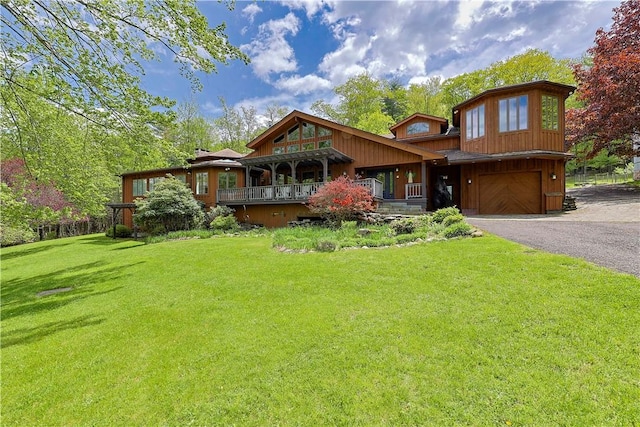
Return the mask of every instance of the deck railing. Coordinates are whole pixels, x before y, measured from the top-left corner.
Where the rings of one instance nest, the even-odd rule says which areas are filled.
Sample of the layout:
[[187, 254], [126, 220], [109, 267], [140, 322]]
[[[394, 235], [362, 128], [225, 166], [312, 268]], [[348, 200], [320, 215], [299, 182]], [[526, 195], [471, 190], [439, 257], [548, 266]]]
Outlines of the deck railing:
[[409, 184], [405, 184], [405, 197], [406, 199], [417, 198], [422, 198], [422, 184], [420, 183], [407, 183]]
[[[219, 189], [217, 192], [217, 202], [222, 204], [243, 202], [246, 203], [268, 202], [293, 201], [307, 201], [311, 195], [315, 194], [324, 183], [320, 182], [306, 183], [290, 184], [271, 186], [246, 187], [230, 189]], [[353, 181], [356, 184], [369, 188], [372, 196], [379, 199], [383, 199], [383, 183], [373, 178], [371, 178]]]

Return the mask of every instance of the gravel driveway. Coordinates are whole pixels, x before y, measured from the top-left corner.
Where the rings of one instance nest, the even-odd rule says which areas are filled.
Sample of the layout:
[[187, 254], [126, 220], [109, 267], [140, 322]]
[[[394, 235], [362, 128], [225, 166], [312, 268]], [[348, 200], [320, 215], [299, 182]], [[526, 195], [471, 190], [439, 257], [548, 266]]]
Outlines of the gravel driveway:
[[577, 210], [551, 215], [476, 216], [466, 218], [469, 223], [482, 230], [531, 247], [553, 253], [563, 254], [584, 259], [593, 263], [640, 277], [640, 188], [617, 184], [585, 187], [567, 190], [567, 194], [576, 198]]

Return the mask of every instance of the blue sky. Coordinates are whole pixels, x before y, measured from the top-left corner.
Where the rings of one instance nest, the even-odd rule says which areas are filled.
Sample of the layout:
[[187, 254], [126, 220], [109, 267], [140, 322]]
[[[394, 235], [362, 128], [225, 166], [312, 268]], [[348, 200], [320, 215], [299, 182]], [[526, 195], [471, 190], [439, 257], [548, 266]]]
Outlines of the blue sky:
[[238, 60], [226, 66], [220, 64], [217, 74], [199, 74], [204, 90], [192, 95], [189, 82], [181, 77], [171, 58], [161, 56], [161, 61], [148, 64], [143, 86], [153, 94], [171, 97], [179, 102], [193, 100], [199, 104], [202, 115], [212, 118], [220, 115], [220, 95], [233, 107], [252, 106], [261, 114], [269, 104], [278, 104], [287, 108], [308, 111], [311, 104], [318, 99], [333, 101], [332, 88], [365, 71], [376, 78], [399, 79], [403, 84], [418, 83], [431, 76], [446, 78], [486, 67], [492, 63], [522, 53], [531, 47], [547, 51], [556, 58], [579, 58], [593, 45], [596, 29], [610, 27], [614, 8], [620, 2], [600, 1], [531, 1], [525, 2], [439, 1], [339, 1], [293, 0], [289, 1], [238, 1], [232, 12], [214, 0], [199, 2], [198, 6], [213, 26], [226, 22], [226, 33], [233, 44], [240, 47], [253, 60], [248, 66]]

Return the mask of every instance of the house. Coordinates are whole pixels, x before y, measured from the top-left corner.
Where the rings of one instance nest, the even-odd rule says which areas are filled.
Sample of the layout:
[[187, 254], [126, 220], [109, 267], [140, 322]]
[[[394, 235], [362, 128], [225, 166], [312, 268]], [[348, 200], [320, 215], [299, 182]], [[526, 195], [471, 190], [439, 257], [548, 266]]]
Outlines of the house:
[[[369, 188], [379, 206], [398, 201], [427, 211], [455, 204], [467, 215], [504, 214], [539, 214], [561, 211], [565, 192], [564, 169], [568, 156], [564, 150], [564, 103], [575, 87], [546, 81], [538, 81], [488, 90], [452, 108], [451, 127], [447, 119], [416, 113], [391, 127], [389, 136], [376, 135], [298, 111], [293, 111], [247, 145], [253, 152], [242, 157], [220, 152], [201, 154], [183, 171], [176, 171], [194, 191], [195, 196], [207, 206], [226, 205], [235, 208], [238, 219], [271, 227], [285, 226], [290, 221], [313, 216], [305, 205], [310, 195], [331, 178], [341, 175], [355, 177], [358, 183]], [[154, 180], [170, 170], [160, 170], [123, 174], [123, 202], [130, 202], [151, 188]]]

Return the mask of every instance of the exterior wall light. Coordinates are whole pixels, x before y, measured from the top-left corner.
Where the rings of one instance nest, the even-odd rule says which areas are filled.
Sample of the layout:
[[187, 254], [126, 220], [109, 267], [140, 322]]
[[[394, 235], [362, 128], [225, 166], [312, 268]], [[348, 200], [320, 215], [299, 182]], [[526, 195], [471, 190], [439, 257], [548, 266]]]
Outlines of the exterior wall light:
[[472, 183], [472, 179], [470, 177], [468, 180], [467, 178], [467, 183], [470, 184]]
[[550, 176], [550, 177], [552, 180], [556, 180], [557, 178], [556, 174], [552, 172]]

